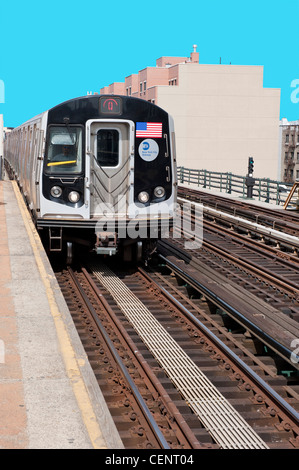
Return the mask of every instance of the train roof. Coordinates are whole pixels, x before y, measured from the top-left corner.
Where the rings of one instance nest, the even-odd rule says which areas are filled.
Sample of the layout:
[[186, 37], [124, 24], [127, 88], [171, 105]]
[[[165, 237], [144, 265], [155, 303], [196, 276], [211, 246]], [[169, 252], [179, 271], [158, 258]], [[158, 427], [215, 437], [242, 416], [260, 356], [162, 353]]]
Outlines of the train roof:
[[155, 119], [164, 120], [168, 116], [167, 112], [158, 106], [143, 99], [121, 95], [89, 95], [72, 99], [59, 104], [48, 111], [48, 123], [63, 123], [67, 119], [70, 124], [85, 124], [88, 119], [97, 119], [101, 118], [114, 119], [118, 118], [132, 120], [137, 120], [154, 121]]
[[[151, 120], [158, 119], [163, 120], [168, 116], [167, 112], [155, 104], [147, 101], [140, 98], [123, 95], [114, 95], [109, 94], [105, 95], [87, 95], [70, 99], [60, 103], [49, 109], [33, 117], [15, 128], [15, 130], [41, 119], [48, 113], [48, 124], [57, 123], [64, 123], [66, 118], [70, 124], [84, 124], [88, 119], [107, 118], [114, 118], [131, 119], [136, 115], [137, 120]], [[115, 101], [119, 104], [116, 107], [116, 113], [113, 108], [104, 113], [102, 104], [107, 101], [111, 103]]]

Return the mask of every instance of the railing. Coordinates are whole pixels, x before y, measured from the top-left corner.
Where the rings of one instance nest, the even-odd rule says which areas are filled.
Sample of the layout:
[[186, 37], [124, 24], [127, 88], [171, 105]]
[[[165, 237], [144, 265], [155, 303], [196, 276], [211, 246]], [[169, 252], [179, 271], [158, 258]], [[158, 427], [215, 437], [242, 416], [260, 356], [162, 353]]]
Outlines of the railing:
[[245, 176], [239, 176], [228, 172], [226, 173], [214, 172], [206, 170], [198, 170], [182, 167], [178, 167], [178, 179], [179, 183], [192, 184], [204, 188], [213, 189], [230, 194], [239, 194], [240, 197], [247, 198], [251, 198], [251, 189], [253, 198], [265, 202], [273, 202], [278, 205], [284, 204], [289, 192], [292, 187], [292, 183], [286, 183], [265, 178], [249, 178]]

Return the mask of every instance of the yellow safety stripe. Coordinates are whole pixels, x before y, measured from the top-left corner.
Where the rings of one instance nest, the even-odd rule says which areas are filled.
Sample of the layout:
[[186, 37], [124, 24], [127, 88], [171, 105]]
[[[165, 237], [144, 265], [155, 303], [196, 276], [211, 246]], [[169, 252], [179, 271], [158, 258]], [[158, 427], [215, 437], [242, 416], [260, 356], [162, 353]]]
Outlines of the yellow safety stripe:
[[74, 160], [70, 161], [56, 162], [48, 163], [47, 166], [54, 166], [67, 164], [72, 163], [76, 163], [76, 160]]

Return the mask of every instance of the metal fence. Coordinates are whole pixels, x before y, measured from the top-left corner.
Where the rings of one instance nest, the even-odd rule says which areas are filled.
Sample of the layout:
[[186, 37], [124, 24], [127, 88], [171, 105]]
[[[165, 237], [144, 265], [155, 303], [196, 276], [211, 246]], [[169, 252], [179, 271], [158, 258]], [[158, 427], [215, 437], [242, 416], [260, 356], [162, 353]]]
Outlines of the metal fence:
[[186, 168], [182, 166], [178, 168], [178, 179], [179, 183], [192, 184], [202, 188], [213, 189], [230, 194], [239, 194], [240, 197], [247, 198], [253, 198], [263, 202], [273, 202], [277, 205], [284, 204], [285, 201], [289, 192], [292, 187], [292, 184], [276, 181], [266, 178], [249, 178], [245, 176], [239, 176], [228, 172], [226, 173], [214, 172], [206, 170], [198, 170]]

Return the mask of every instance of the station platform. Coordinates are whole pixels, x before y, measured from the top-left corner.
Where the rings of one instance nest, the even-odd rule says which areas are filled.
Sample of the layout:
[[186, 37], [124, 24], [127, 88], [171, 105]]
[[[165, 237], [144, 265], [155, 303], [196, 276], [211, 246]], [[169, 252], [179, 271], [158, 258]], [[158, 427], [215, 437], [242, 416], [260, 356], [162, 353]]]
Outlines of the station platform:
[[0, 180], [0, 449], [122, 449], [123, 445], [92, 371], [49, 262], [16, 183], [16, 182]]

